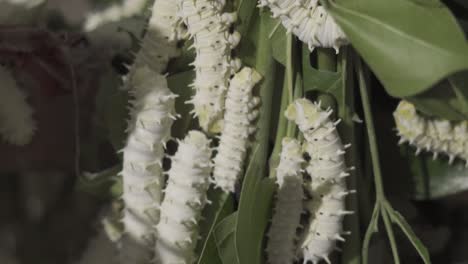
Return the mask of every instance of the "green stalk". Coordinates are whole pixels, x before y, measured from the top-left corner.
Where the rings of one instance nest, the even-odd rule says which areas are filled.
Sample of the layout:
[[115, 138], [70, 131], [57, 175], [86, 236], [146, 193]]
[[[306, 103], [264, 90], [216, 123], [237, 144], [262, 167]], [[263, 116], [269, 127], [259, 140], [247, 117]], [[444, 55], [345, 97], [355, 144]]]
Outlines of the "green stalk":
[[[358, 57], [357, 62], [357, 68], [359, 84], [364, 113], [365, 120], [368, 134], [368, 138], [370, 146], [370, 150], [372, 162], [376, 193], [376, 203], [381, 205], [385, 203], [386, 199], [384, 191], [381, 170], [374, 125], [367, 84], [368, 78], [367, 72], [363, 67], [361, 60]], [[382, 216], [389, 240], [394, 260], [396, 264], [400, 263], [399, 255], [391, 221], [389, 220], [388, 210], [381, 210]]]
[[[345, 156], [346, 164], [354, 166], [355, 170], [350, 172], [351, 175], [347, 178], [347, 183], [348, 189], [357, 191], [358, 196], [362, 190], [358, 187], [358, 175], [361, 175], [361, 165], [359, 157], [360, 146], [358, 145], [356, 129], [356, 124], [352, 119], [355, 109], [354, 93], [357, 91], [354, 88], [353, 67], [352, 60], [350, 60], [349, 52], [347, 47], [342, 47], [339, 59], [339, 69], [342, 75], [342, 98], [339, 104], [339, 115], [342, 120], [340, 127], [342, 134], [343, 141], [353, 144]], [[342, 263], [351, 264], [361, 264], [361, 256], [359, 253], [361, 249], [361, 233], [359, 221], [360, 216], [357, 196], [354, 195], [347, 197], [347, 206], [348, 210], [353, 210], [355, 214], [345, 217], [345, 227], [352, 233], [344, 245], [343, 250]]]
[[328, 48], [316, 48], [317, 52], [317, 64], [319, 69], [323, 70], [332, 71], [336, 71], [337, 69], [337, 57], [335, 52], [334, 49]]
[[276, 168], [279, 163], [279, 155], [281, 151], [281, 144], [283, 137], [285, 137], [287, 133], [288, 121], [283, 114], [290, 102], [290, 98], [288, 97], [287, 80], [285, 79], [282, 89], [281, 102], [279, 113], [277, 131], [273, 150], [270, 158], [269, 165], [269, 171], [270, 169], [269, 176], [271, 178], [276, 178]]

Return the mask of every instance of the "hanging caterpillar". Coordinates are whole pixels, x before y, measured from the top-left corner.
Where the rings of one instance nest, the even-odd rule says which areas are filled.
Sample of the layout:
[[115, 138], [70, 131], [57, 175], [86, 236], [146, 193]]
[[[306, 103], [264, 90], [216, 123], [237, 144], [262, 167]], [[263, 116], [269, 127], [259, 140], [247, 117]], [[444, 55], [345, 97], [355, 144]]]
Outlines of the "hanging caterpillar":
[[22, 90], [18, 87], [17, 83], [12, 74], [9, 70], [2, 66], [0, 66], [0, 79], [2, 83], [0, 87], [0, 96], [3, 100], [0, 104], [0, 134], [6, 142], [14, 145], [21, 146], [30, 143], [36, 130], [36, 123], [33, 117], [33, 108], [27, 103], [26, 96]]
[[343, 215], [353, 213], [345, 210], [345, 197], [351, 192], [347, 190], [344, 178], [350, 175], [345, 166], [344, 158], [345, 150], [349, 145], [343, 146], [336, 129], [337, 122], [332, 122], [329, 118], [333, 110], [322, 111], [319, 104], [314, 104], [306, 99], [296, 99], [288, 108], [285, 114], [288, 119], [296, 122], [306, 141], [304, 148], [310, 157], [306, 171], [311, 177], [311, 182], [307, 187], [311, 198], [306, 207], [310, 214], [310, 219], [306, 234], [301, 244], [301, 248], [304, 259], [304, 263], [310, 261], [315, 264], [323, 259], [330, 264], [328, 256], [335, 248], [337, 240], [344, 242], [342, 226]]
[[223, 130], [219, 142], [218, 153], [214, 159], [214, 169], [213, 176], [216, 186], [227, 192], [234, 192], [236, 185], [240, 179], [242, 172], [243, 164], [250, 136], [257, 128], [252, 124], [254, 119], [258, 116], [258, 111], [254, 109], [259, 105], [259, 98], [252, 96], [252, 90], [256, 84], [261, 80], [261, 76], [253, 69], [245, 67], [236, 74], [231, 81], [229, 89], [226, 98], [226, 105]]
[[346, 36], [330, 15], [328, 14], [323, 6], [319, 5], [319, 0], [259, 0], [259, 7], [269, 6], [274, 18], [279, 17], [284, 27], [298, 37], [303, 42], [307, 44], [311, 51], [315, 47], [323, 47], [328, 48], [333, 47], [338, 54], [339, 47], [348, 43]]
[[402, 100], [393, 114], [400, 139], [399, 144], [406, 142], [417, 148], [416, 155], [423, 150], [433, 153], [433, 158], [436, 159], [439, 153], [446, 154], [449, 158], [449, 162], [451, 165], [455, 158], [459, 158], [465, 161], [466, 167], [468, 167], [468, 121], [462, 121], [452, 124], [450, 121], [441, 119], [433, 119], [425, 118], [418, 114], [414, 105], [406, 101]]
[[293, 263], [296, 257], [295, 251], [297, 239], [296, 231], [300, 224], [301, 215], [303, 210], [302, 201], [304, 198], [302, 173], [302, 165], [304, 161], [302, 154], [301, 144], [297, 140], [285, 137], [282, 141], [282, 151], [280, 155], [280, 161], [277, 170], [277, 182], [278, 186], [277, 199], [270, 229], [268, 235], [267, 253], [268, 263], [275, 264], [286, 264]]
[[196, 59], [192, 64], [195, 68], [196, 76], [192, 86], [195, 91], [195, 95], [187, 102], [194, 105], [193, 113], [198, 119], [200, 126], [204, 131], [216, 133], [221, 131], [225, 97], [231, 75], [240, 70], [240, 60], [231, 58], [231, 50], [235, 48], [240, 40], [240, 34], [237, 32], [230, 33], [229, 28], [236, 19], [236, 15], [231, 13], [221, 13], [224, 6], [224, 1], [205, 1], [179, 0], [180, 16], [182, 20], [187, 26], [188, 33], [194, 42], [192, 47], [196, 52]]
[[[154, 226], [159, 222], [159, 207], [162, 196], [163, 177], [162, 164], [165, 143], [169, 140], [171, 126], [175, 118], [174, 101], [177, 96], [168, 89], [165, 77], [152, 71], [147, 67], [137, 67], [131, 80], [135, 99], [133, 103], [132, 118], [129, 128], [129, 134], [126, 145], [123, 151], [123, 169], [121, 173], [123, 177], [123, 199], [126, 206], [123, 220], [126, 234], [123, 245], [138, 250], [148, 249], [147, 254], [133, 254], [132, 250], [124, 251], [126, 263], [139, 263], [149, 256], [154, 240]], [[144, 259], [133, 259], [140, 256]]]
[[156, 263], [161, 264], [184, 264], [193, 263], [196, 259], [194, 250], [198, 239], [198, 222], [201, 217], [201, 212], [207, 201], [208, 203], [206, 194], [210, 183], [209, 177], [212, 170], [210, 142], [203, 133], [196, 131], [190, 131], [183, 141], [180, 141], [178, 149], [176, 153], [172, 158], [172, 166], [168, 173], [168, 182], [165, 191], [165, 196], [161, 206], [161, 220], [157, 226], [156, 257]]

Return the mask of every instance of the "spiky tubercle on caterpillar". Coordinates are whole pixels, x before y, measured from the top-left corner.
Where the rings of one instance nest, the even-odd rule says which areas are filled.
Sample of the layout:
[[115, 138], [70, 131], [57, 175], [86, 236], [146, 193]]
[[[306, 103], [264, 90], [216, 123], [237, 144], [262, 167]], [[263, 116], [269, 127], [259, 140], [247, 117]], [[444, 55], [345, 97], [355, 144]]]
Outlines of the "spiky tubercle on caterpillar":
[[347, 39], [341, 28], [337, 25], [333, 19], [328, 13], [323, 6], [319, 5], [319, 0], [259, 0], [259, 6], [268, 6], [271, 10], [273, 17], [279, 17], [282, 23], [288, 32], [292, 32], [303, 42], [307, 44], [311, 51], [315, 47], [323, 47], [327, 48], [332, 47], [338, 52], [339, 47], [348, 43]]
[[14, 77], [10, 71], [4, 67], [0, 65], [0, 79], [3, 83], [0, 87], [0, 96], [3, 100], [0, 104], [0, 134], [6, 142], [15, 145], [22, 146], [30, 143], [36, 130], [36, 123], [33, 117], [34, 110], [27, 102], [25, 93], [18, 86]]
[[152, 71], [146, 66], [136, 68], [131, 79], [133, 88], [134, 99], [127, 143], [123, 151], [123, 169], [121, 173], [123, 177], [123, 199], [125, 203], [125, 208], [123, 221], [125, 228], [125, 234], [122, 238], [122, 254], [123, 260], [129, 263], [141, 263], [149, 259], [152, 249], [155, 231], [154, 226], [159, 222], [159, 207], [162, 196], [162, 188], [164, 180], [162, 165], [165, 143], [169, 140], [171, 127], [176, 114], [174, 108], [175, 95], [168, 89], [165, 77]]
[[277, 182], [278, 186], [277, 196], [274, 213], [268, 235], [268, 243], [266, 248], [268, 263], [275, 264], [280, 264], [293, 263], [296, 257], [296, 250], [297, 236], [296, 231], [300, 225], [301, 215], [303, 211], [303, 202], [304, 196], [303, 189], [302, 166], [304, 162], [302, 155], [301, 145], [297, 140], [290, 138], [284, 138], [282, 142], [282, 151], [280, 155], [280, 161], [277, 169]]
[[418, 154], [423, 150], [433, 153], [433, 158], [436, 159], [439, 153], [448, 155], [450, 164], [457, 158], [461, 159], [465, 161], [465, 166], [468, 167], [468, 121], [465, 120], [454, 123], [443, 119], [434, 119], [426, 118], [417, 113], [415, 106], [407, 101], [402, 100], [393, 114], [400, 139], [399, 144], [407, 142], [411, 145], [417, 148], [416, 154]]
[[242, 172], [243, 164], [249, 141], [250, 135], [257, 129], [253, 124], [254, 119], [258, 116], [258, 111], [254, 109], [259, 105], [259, 98], [252, 96], [252, 90], [256, 84], [261, 80], [261, 76], [253, 68], [245, 67], [234, 76], [229, 87], [226, 98], [223, 130], [219, 140], [218, 153], [214, 159], [214, 168], [213, 177], [216, 186], [227, 192], [234, 192], [236, 185], [240, 179]]
[[192, 86], [195, 90], [195, 94], [188, 102], [194, 105], [193, 113], [197, 118], [202, 129], [206, 131], [216, 133], [221, 131], [225, 97], [231, 75], [238, 71], [240, 67], [240, 60], [231, 58], [231, 50], [235, 48], [240, 40], [240, 34], [237, 32], [230, 33], [229, 29], [231, 25], [236, 19], [236, 15], [231, 13], [223, 13], [224, 1], [213, 1], [205, 0], [201, 1], [185, 0], [179, 0], [180, 16], [182, 20], [187, 26], [188, 34], [193, 40], [193, 44], [192, 48], [196, 50], [196, 59], [192, 64], [195, 68], [196, 76]]
[[165, 191], [165, 196], [161, 206], [161, 219], [156, 228], [157, 232], [157, 238], [155, 250], [155, 261], [159, 264], [187, 264], [192, 263], [196, 260], [194, 251], [198, 237], [198, 222], [201, 217], [201, 213], [203, 208], [207, 202], [207, 192], [210, 182], [209, 178], [212, 170], [210, 142], [202, 132], [196, 131], [190, 131], [183, 141], [179, 141], [178, 149], [176, 153], [172, 158], [172, 164], [168, 174], [168, 182]]
[[307, 228], [307, 232], [302, 241], [301, 248], [305, 263], [311, 260], [314, 264], [323, 259], [330, 264], [328, 256], [335, 248], [337, 240], [344, 241], [341, 235], [344, 234], [342, 227], [342, 221], [344, 216], [353, 212], [345, 211], [345, 197], [351, 192], [347, 190], [345, 179], [349, 175], [344, 160], [345, 149], [350, 145], [343, 145], [336, 129], [337, 122], [333, 122], [328, 118], [332, 114], [331, 110], [324, 111], [320, 109], [320, 104], [314, 104], [306, 99], [296, 99], [288, 108], [285, 114], [288, 119], [296, 122], [306, 141], [304, 149], [311, 158], [305, 171], [311, 176], [311, 183], [306, 186], [312, 198], [307, 204], [307, 209], [310, 214], [310, 220]]

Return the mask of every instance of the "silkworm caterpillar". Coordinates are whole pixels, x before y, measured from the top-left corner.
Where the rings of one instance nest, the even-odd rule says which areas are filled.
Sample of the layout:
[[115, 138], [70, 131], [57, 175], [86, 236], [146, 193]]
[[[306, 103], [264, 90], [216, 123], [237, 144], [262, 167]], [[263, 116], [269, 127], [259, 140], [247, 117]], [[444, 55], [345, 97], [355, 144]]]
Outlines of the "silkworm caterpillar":
[[344, 242], [342, 226], [343, 215], [353, 213], [345, 210], [345, 197], [351, 192], [347, 190], [344, 178], [350, 175], [345, 166], [344, 158], [345, 150], [349, 145], [343, 146], [336, 129], [337, 122], [332, 122], [329, 118], [333, 110], [324, 111], [320, 109], [320, 103], [314, 104], [306, 99], [296, 99], [288, 108], [285, 114], [288, 119], [296, 122], [306, 141], [304, 148], [310, 157], [306, 171], [311, 177], [311, 182], [307, 188], [312, 198], [307, 204], [307, 208], [310, 214], [310, 219], [306, 234], [301, 244], [302, 253], [304, 258], [304, 263], [311, 260], [314, 264], [323, 259], [330, 264], [328, 256], [335, 247], [337, 240]]
[[177, 15], [178, 6], [177, 5], [177, 1], [171, 0], [156, 0], [152, 8], [152, 15], [149, 21], [146, 33], [141, 42], [141, 48], [136, 55], [136, 65], [147, 65], [155, 72], [163, 73], [165, 70], [170, 59], [178, 56], [180, 52], [179, 48], [177, 46], [177, 42], [185, 37], [186, 34], [184, 30], [181, 26], [180, 19]]
[[426, 118], [418, 114], [415, 106], [407, 101], [402, 100], [397, 107], [393, 115], [396, 123], [396, 127], [400, 138], [399, 144], [407, 142], [416, 148], [416, 154], [418, 154], [423, 150], [428, 151], [433, 153], [433, 158], [436, 159], [439, 153], [446, 154], [449, 158], [450, 165], [456, 157], [465, 161], [466, 167], [468, 167], [468, 120], [452, 123], [450, 121], [442, 119], [434, 119]]
[[259, 98], [252, 96], [252, 88], [260, 81], [261, 77], [253, 68], [244, 67], [242, 70], [235, 74], [230, 84], [226, 99], [226, 105], [223, 130], [221, 134], [218, 149], [218, 153], [214, 159], [215, 166], [213, 176], [216, 186], [227, 192], [234, 192], [235, 187], [239, 180], [242, 172], [245, 155], [249, 141], [249, 137], [257, 128], [252, 124], [254, 120], [258, 115], [258, 111], [255, 109], [259, 103]]
[[198, 119], [200, 126], [204, 131], [216, 133], [220, 132], [222, 128], [222, 122], [226, 92], [229, 84], [230, 76], [240, 69], [240, 60], [231, 58], [231, 50], [235, 48], [240, 40], [240, 34], [237, 32], [230, 33], [229, 28], [236, 19], [236, 15], [231, 13], [221, 13], [224, 6], [224, 1], [204, 1], [180, 0], [180, 16], [182, 20], [187, 26], [188, 33], [194, 42], [192, 47], [196, 52], [196, 59], [192, 64], [195, 68], [196, 76], [192, 86], [195, 91], [195, 95], [187, 102], [194, 105], [193, 113]]
[[[164, 147], [170, 136], [170, 130], [175, 116], [174, 103], [176, 95], [168, 89], [165, 77], [152, 71], [147, 67], [137, 67], [131, 79], [135, 98], [133, 102], [132, 119], [129, 126], [129, 134], [126, 146], [123, 150], [123, 169], [121, 173], [123, 177], [123, 199], [126, 206], [123, 221], [126, 233], [123, 237], [123, 246], [129, 246], [130, 250], [122, 250], [127, 263], [139, 263], [145, 259], [133, 259], [142, 257], [147, 258], [153, 244], [155, 231], [153, 226], [159, 222], [159, 207], [162, 196], [162, 187], [164, 183], [164, 177], [162, 171], [162, 160], [164, 156]], [[148, 248], [148, 254], [133, 254], [133, 250], [141, 250]]]
[[297, 229], [300, 225], [301, 216], [303, 209], [303, 203], [304, 195], [303, 190], [302, 167], [304, 160], [302, 156], [301, 144], [297, 140], [290, 138], [284, 138], [282, 141], [282, 151], [280, 155], [280, 161], [277, 170], [277, 182], [278, 186], [277, 197], [274, 213], [268, 235], [267, 253], [268, 263], [275, 264], [286, 264], [293, 263], [296, 257], [296, 243], [297, 237], [296, 233]]
[[0, 79], [3, 83], [0, 87], [0, 96], [3, 100], [0, 104], [0, 134], [6, 142], [14, 145], [21, 146], [30, 143], [36, 130], [36, 123], [33, 117], [33, 109], [27, 102], [25, 93], [18, 86], [13, 74], [6, 68], [0, 65]]
[[85, 31], [92, 31], [94, 30], [103, 24], [112, 22], [116, 22], [125, 18], [131, 17], [141, 12], [147, 4], [148, 0], [125, 0], [120, 4], [114, 4], [107, 8], [101, 11], [93, 13], [87, 16], [84, 26]]
[[198, 238], [198, 222], [201, 216], [201, 212], [207, 201], [206, 193], [210, 184], [209, 177], [212, 170], [211, 157], [212, 151], [209, 146], [210, 142], [203, 133], [196, 131], [190, 131], [183, 141], [180, 141], [177, 152], [172, 158], [172, 165], [168, 173], [168, 182], [165, 191], [165, 196], [161, 206], [161, 220], [157, 226], [156, 257], [156, 263], [162, 264], [187, 263], [192, 263], [196, 260], [194, 251]]
[[291, 32], [299, 38], [303, 42], [307, 44], [311, 51], [315, 47], [324, 47], [326, 48], [333, 47], [338, 53], [339, 47], [348, 43], [346, 36], [330, 15], [326, 11], [323, 6], [319, 5], [319, 0], [259, 0], [259, 7], [268, 6], [271, 10], [274, 18], [279, 17], [283, 25], [287, 30], [287, 32]]

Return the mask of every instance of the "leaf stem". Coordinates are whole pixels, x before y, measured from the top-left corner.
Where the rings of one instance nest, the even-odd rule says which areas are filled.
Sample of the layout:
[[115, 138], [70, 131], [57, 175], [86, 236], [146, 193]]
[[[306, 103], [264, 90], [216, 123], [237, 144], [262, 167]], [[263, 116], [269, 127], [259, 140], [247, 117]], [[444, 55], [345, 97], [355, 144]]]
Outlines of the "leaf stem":
[[[392, 223], [389, 217], [389, 213], [386, 208], [382, 208], [381, 212], [383, 221], [386, 229], [390, 244], [393, 256], [394, 262], [396, 264], [400, 264], [400, 260], [398, 250], [393, 230]], [[382, 201], [377, 202], [379, 203], [386, 203], [386, 200]]]
[[370, 151], [372, 162], [375, 181], [375, 185], [377, 201], [378, 202], [383, 199], [385, 199], [385, 195], [383, 186], [383, 182], [381, 172], [381, 168], [380, 164], [375, 131], [369, 97], [367, 84], [368, 78], [366, 70], [364, 69], [360, 58], [357, 58], [356, 61], [358, 76], [358, 80], [361, 96], [364, 113], [365, 122], [367, 130], [368, 138], [370, 146]]

